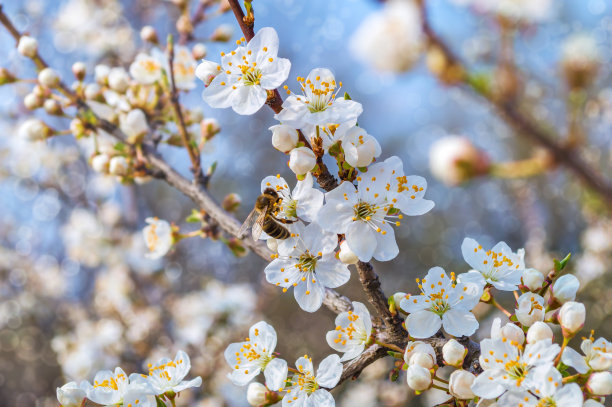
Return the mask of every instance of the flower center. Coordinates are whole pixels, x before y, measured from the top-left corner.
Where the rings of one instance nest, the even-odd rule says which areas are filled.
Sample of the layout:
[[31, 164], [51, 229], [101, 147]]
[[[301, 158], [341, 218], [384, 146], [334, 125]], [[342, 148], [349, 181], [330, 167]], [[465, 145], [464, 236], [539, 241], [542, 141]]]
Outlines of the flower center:
[[524, 379], [528, 372], [528, 368], [526, 363], [520, 361], [521, 360], [511, 360], [505, 364], [505, 369], [511, 379], [517, 380], [519, 385]]
[[307, 253], [304, 253], [300, 256], [299, 261], [296, 265], [296, 267], [298, 267], [300, 271], [305, 272], [314, 272], [315, 270], [318, 258], [306, 252]]
[[[320, 76], [316, 76], [314, 82], [310, 79], [299, 77], [297, 79], [305, 99], [304, 102], [311, 113], [315, 113], [324, 111], [332, 105], [342, 85], [340, 81], [338, 88], [335, 80], [333, 77], [322, 80]], [[297, 99], [301, 101], [302, 100], [299, 96]]]
[[317, 390], [319, 386], [311, 372], [306, 374], [300, 374], [297, 378], [297, 382], [294, 382], [294, 384], [300, 387], [300, 390], [310, 394]]
[[374, 206], [364, 201], [359, 201], [354, 207], [354, 214], [357, 219], [369, 221], [371, 216], [376, 212]]
[[286, 218], [297, 218], [297, 210], [298, 200], [290, 199], [291, 200], [287, 200], [286, 205], [284, 205], [283, 211]]
[[543, 398], [539, 400], [536, 406], [537, 407], [556, 407], [557, 405], [556, 401], [551, 397], [546, 397], [548, 398]]
[[261, 70], [252, 66], [244, 65], [240, 65], [239, 67], [242, 73], [241, 79], [244, 85], [247, 86], [260, 85], [260, 80], [262, 76]]

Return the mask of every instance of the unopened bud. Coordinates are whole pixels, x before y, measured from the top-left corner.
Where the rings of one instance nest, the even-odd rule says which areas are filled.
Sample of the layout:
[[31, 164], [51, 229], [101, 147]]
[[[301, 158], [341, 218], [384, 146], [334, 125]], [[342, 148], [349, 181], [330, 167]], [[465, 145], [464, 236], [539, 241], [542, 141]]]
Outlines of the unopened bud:
[[553, 332], [551, 328], [546, 323], [541, 321], [537, 321], [528, 329], [527, 334], [527, 342], [531, 344], [535, 343], [541, 340], [548, 339], [553, 339]]
[[8, 70], [6, 68], [0, 67], [0, 86], [5, 84], [12, 83], [16, 81], [16, 77]]
[[106, 85], [108, 81], [108, 77], [110, 73], [110, 69], [107, 65], [99, 64], [94, 69], [94, 75], [96, 82], [100, 85]]
[[272, 132], [272, 143], [273, 147], [282, 152], [287, 153], [291, 151], [296, 145], [298, 141], [299, 136], [297, 130], [291, 126], [279, 124], [280, 125], [274, 125], [269, 128]]
[[576, 294], [580, 284], [577, 278], [571, 274], [567, 274], [560, 277], [556, 280], [552, 288], [552, 294], [553, 298], [562, 304], [569, 301], [573, 301], [576, 297]]
[[424, 352], [414, 352], [411, 356], [409, 360], [409, 365], [417, 365], [429, 369], [433, 368], [435, 364], [433, 357], [429, 354]]
[[416, 391], [422, 391], [426, 390], [431, 386], [432, 382], [432, 378], [429, 369], [423, 367], [418, 365], [412, 365], [408, 367], [407, 374], [407, 380], [408, 386], [412, 389]]
[[[35, 95], [41, 98], [43, 98], [47, 96], [48, 90], [42, 86], [38, 84], [33, 87], [32, 92]], [[42, 101], [41, 104], [42, 106]]]
[[79, 138], [85, 135], [85, 127], [80, 119], [75, 118], [71, 121], [70, 126], [70, 130], [73, 135], [77, 138]]
[[576, 302], [570, 301], [563, 304], [558, 315], [558, 320], [562, 328], [565, 337], [572, 336], [582, 328], [585, 322], [586, 312], [584, 304]]
[[592, 374], [589, 378], [586, 386], [590, 393], [594, 395], [601, 396], [607, 396], [612, 394], [612, 373], [605, 371], [603, 372], [597, 372]]
[[56, 71], [51, 68], [45, 68], [39, 72], [38, 77], [38, 82], [43, 86], [49, 88], [53, 88], [58, 84], [60, 79], [59, 75]]
[[145, 114], [142, 110], [138, 109], [133, 109], [126, 115], [121, 117], [120, 122], [120, 127], [122, 131], [126, 134], [130, 143], [139, 143], [144, 135], [146, 135], [149, 130], [147, 119]]
[[96, 99], [101, 93], [101, 89], [99, 85], [95, 83], [92, 83], [85, 86], [84, 95], [87, 100]]
[[569, 88], [584, 88], [589, 86], [596, 77], [598, 71], [601, 64], [601, 54], [595, 40], [592, 36], [585, 34], [574, 34], [565, 41], [562, 47], [561, 66]]
[[474, 398], [475, 396], [471, 388], [472, 385], [476, 377], [471, 373], [464, 370], [455, 370], [451, 375], [449, 381], [449, 393], [458, 399], [463, 400], [469, 400]]
[[241, 203], [241, 198], [238, 194], [234, 193], [230, 193], [223, 199], [222, 204], [223, 209], [229, 212], [231, 212], [236, 211], [239, 207]]
[[289, 166], [292, 171], [297, 175], [302, 175], [307, 173], [315, 167], [316, 163], [316, 157], [312, 150], [306, 147], [299, 147], [293, 149], [290, 154]]
[[257, 407], [263, 405], [266, 401], [266, 396], [267, 388], [262, 384], [257, 382], [253, 382], [248, 385], [247, 391], [247, 401], [249, 405]]
[[18, 131], [18, 135], [22, 138], [29, 141], [38, 141], [43, 140], [48, 137], [52, 135], [52, 130], [42, 121], [38, 119], [34, 118], [30, 118], [23, 123], [20, 127]]
[[43, 102], [42, 98], [33, 93], [28, 93], [24, 98], [24, 105], [27, 109], [32, 110], [36, 109], [42, 106]]
[[109, 173], [113, 175], [122, 176], [127, 174], [128, 168], [128, 163], [125, 157], [121, 156], [115, 156], [110, 159], [109, 166]]
[[485, 153], [479, 150], [473, 145], [469, 139], [459, 136], [447, 136], [436, 141], [431, 147], [429, 157], [429, 161], [430, 169], [433, 175], [444, 183], [453, 186], [458, 185], [476, 176], [484, 174], [489, 170], [489, 161]]
[[93, 156], [91, 159], [91, 166], [93, 170], [99, 173], [107, 173], [108, 171], [109, 163], [110, 159], [108, 155], [104, 154], [100, 154]]
[[182, 14], [177, 21], [176, 26], [177, 30], [180, 34], [189, 36], [192, 34], [193, 30], [193, 25], [192, 25], [190, 17], [188, 15]]
[[31, 58], [35, 56], [37, 52], [38, 48], [38, 43], [36, 39], [32, 37], [26, 36], [22, 36], [19, 41], [17, 48], [18, 52], [22, 55], [26, 57]]
[[48, 99], [44, 101], [43, 107], [46, 112], [51, 115], [59, 116], [63, 114], [62, 106], [61, 105], [57, 100], [53, 99]]
[[116, 67], [111, 69], [108, 75], [108, 83], [111, 88], [112, 89], [120, 93], [124, 93], [128, 89], [129, 85], [129, 81], [130, 79], [128, 74], [123, 67]]
[[342, 263], [347, 264], [354, 264], [358, 263], [359, 260], [357, 256], [350, 248], [346, 240], [345, 240], [341, 243], [340, 247], [339, 258]]
[[75, 62], [72, 66], [72, 71], [74, 75], [77, 80], [81, 81], [85, 78], [86, 72], [86, 65], [82, 62]]
[[75, 382], [70, 382], [59, 388], [57, 388], [56, 392], [57, 398], [60, 404], [64, 407], [78, 407], [83, 405], [86, 397], [86, 393], [83, 389], [83, 385], [79, 385]]
[[537, 270], [532, 268], [528, 268], [523, 271], [522, 278], [522, 284], [526, 286], [529, 290], [535, 292], [540, 290], [544, 281], [544, 276], [541, 272]]
[[458, 367], [462, 367], [464, 359], [467, 353], [467, 349], [456, 340], [451, 338], [442, 348], [443, 359], [445, 363], [451, 366]]
[[192, 51], [192, 55], [194, 59], [199, 60], [204, 58], [207, 54], [207, 47], [202, 43], [198, 43], [193, 46]]
[[219, 124], [217, 120], [213, 118], [207, 118], [201, 121], [201, 135], [204, 140], [208, 141], [212, 139], [215, 135], [219, 133], [221, 129]]
[[205, 86], [208, 86], [217, 75], [221, 72], [220, 65], [214, 62], [206, 60], [202, 60], [200, 64], [196, 67], [195, 74], [199, 79], [203, 81]]
[[230, 40], [233, 35], [233, 27], [227, 24], [222, 24], [216, 28], [211, 37], [211, 41], [226, 42]]
[[145, 42], [149, 42], [154, 44], [158, 44], [159, 41], [157, 33], [154, 27], [150, 26], [151, 25], [147, 25], [141, 28], [140, 35], [141, 40]]

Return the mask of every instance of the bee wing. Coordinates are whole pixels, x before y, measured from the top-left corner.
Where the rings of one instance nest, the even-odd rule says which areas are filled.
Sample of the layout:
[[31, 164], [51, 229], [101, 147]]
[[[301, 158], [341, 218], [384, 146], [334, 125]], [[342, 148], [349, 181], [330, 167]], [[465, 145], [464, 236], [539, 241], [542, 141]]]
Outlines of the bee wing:
[[239, 230], [238, 235], [239, 238], [243, 238], [247, 229], [249, 229], [253, 224], [258, 217], [259, 212], [255, 209], [253, 209], [247, 217], [241, 226]]
[[253, 224], [252, 231], [252, 236], [254, 240], [258, 240], [260, 237], [263, 231], [263, 225], [266, 218], [266, 211], [261, 211]]

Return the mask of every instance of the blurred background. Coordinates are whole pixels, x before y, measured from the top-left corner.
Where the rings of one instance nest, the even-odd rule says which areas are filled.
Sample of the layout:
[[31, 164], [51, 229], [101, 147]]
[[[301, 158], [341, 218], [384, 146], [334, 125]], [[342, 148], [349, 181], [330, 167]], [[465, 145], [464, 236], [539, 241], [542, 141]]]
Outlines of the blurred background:
[[[307, 352], [317, 362], [332, 351], [325, 342], [325, 332], [333, 327], [334, 314], [324, 308], [312, 315], [301, 311], [292, 297], [264, 282], [264, 261], [252, 254], [238, 259], [222, 242], [188, 238], [161, 260], [148, 260], [142, 234], [145, 217], [156, 216], [190, 230], [184, 220], [194, 207], [192, 202], [160, 181], [123, 186], [112, 177], [91, 171], [83, 143], [68, 135], [33, 144], [17, 136], [19, 126], [30, 113], [22, 103], [33, 84], [25, 81], [0, 89], [0, 406], [56, 406], [55, 388], [70, 380], [91, 380], [96, 371], [121, 366], [127, 371], [141, 371], [149, 362], [183, 349], [192, 357], [192, 373], [205, 379], [201, 391], [187, 392], [181, 406], [245, 406], [244, 389], [235, 387], [224, 377], [229, 368], [219, 356], [228, 343], [243, 339], [250, 325], [264, 318], [276, 328], [279, 338], [278, 351], [290, 362]], [[435, 265], [457, 273], [469, 270], [460, 253], [461, 241], [469, 235], [488, 247], [503, 239], [514, 249], [526, 248], [526, 265], [547, 273], [554, 259], [572, 253], [571, 269], [583, 283], [579, 295], [589, 310], [585, 330], [596, 329], [596, 336], [611, 337], [612, 288], [608, 277], [612, 267], [612, 225], [609, 206], [562, 165], [530, 177], [444, 177], [431, 146], [451, 135], [457, 135], [490, 163], [516, 162], [545, 154], [514, 132], [485, 100], [465, 87], [444, 84], [428, 71], [425, 54], [413, 49], [402, 66], [368, 63], [372, 45], [358, 35], [363, 24], [390, 5], [372, 0], [254, 0], [256, 27], [273, 26], [280, 35], [280, 56], [291, 59], [290, 88], [297, 89], [295, 78], [317, 67], [330, 67], [352, 98], [364, 105], [359, 124], [380, 141], [383, 159], [396, 154], [403, 160], [406, 173], [420, 175], [428, 179], [427, 197], [437, 204], [432, 212], [406, 221], [396, 232], [401, 255], [388, 263], [374, 263], [386, 293], [415, 291], [414, 279]], [[523, 81], [523, 99], [536, 119], [553, 125], [560, 138], [568, 133], [572, 100], [564, 75], [564, 43], [575, 34], [588, 34], [596, 46], [598, 66], [579, 106], [579, 123], [585, 136], [579, 150], [592, 167], [612, 180], [612, 0], [552, 2], [545, 18], [523, 24], [514, 33], [514, 61]], [[180, 9], [170, 0], [7, 0], [0, 2], [19, 30], [38, 38], [41, 55], [67, 79], [74, 61], [85, 61], [90, 76], [98, 62], [127, 67], [144, 46], [138, 32], [145, 24], [154, 26], [161, 39], [174, 32]], [[237, 215], [242, 221], [252, 208], [262, 177], [279, 173], [293, 184], [285, 155], [271, 148], [269, 126], [276, 124], [269, 109], [242, 118], [230, 110], [213, 110], [201, 101], [202, 82], [181, 99], [185, 105], [219, 121], [221, 132], [204, 147], [203, 166], [219, 163], [209, 188], [218, 201], [233, 191], [243, 198]], [[497, 19], [485, 11], [446, 0], [426, 0], [431, 26], [475, 72], [491, 74], [499, 62], [502, 38]], [[357, 382], [333, 391], [339, 406], [379, 406], [431, 405], [435, 394], [411, 401], [405, 384], [386, 381], [390, 363], [384, 359], [369, 367]], [[219, 52], [234, 48], [233, 41], [242, 36], [231, 13], [221, 13], [222, 4], [211, 7], [211, 17], [195, 28], [195, 39], [206, 44], [209, 59], [217, 60]], [[0, 65], [23, 78], [36, 78], [33, 63], [16, 52], [13, 38], [0, 29]], [[170, 164], [189, 176], [185, 151], [163, 145], [159, 149]], [[356, 275], [339, 291], [353, 300], [366, 301]], [[389, 30], [382, 57], [402, 51], [402, 41]], [[233, 29], [230, 42], [210, 41], [211, 35], [224, 23]], [[492, 311], [483, 306], [480, 335], [488, 336]], [[35, 113], [52, 127], [67, 128], [68, 120]]]

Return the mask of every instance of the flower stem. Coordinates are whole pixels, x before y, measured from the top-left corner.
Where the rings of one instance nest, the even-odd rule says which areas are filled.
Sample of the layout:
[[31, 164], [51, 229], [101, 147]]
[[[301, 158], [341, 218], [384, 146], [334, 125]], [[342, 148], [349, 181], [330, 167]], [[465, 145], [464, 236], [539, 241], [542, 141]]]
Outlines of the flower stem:
[[559, 366], [561, 359], [562, 355], [570, 340], [571, 339], [565, 336], [564, 336], [560, 352], [559, 353], [555, 359], [554, 361], [554, 365], [558, 368], [561, 366]]
[[395, 345], [391, 344], [387, 344], [382, 342], [378, 340], [375, 340], [374, 342], [379, 345], [396, 351], [399, 352], [404, 353], [405, 351], [405, 350]]
[[511, 317], [512, 313], [507, 310], [502, 306], [498, 303], [497, 303], [495, 299], [491, 296], [491, 298], [490, 303], [496, 307], [501, 311], [508, 317]]
[[431, 388], [433, 388], [444, 391], [444, 392], [448, 393], [448, 389], [437, 385], [432, 383]]
[[434, 374], [433, 379], [438, 380], [438, 381], [447, 385], [449, 384], [449, 382], [441, 378], [436, 375], [435, 376]]

